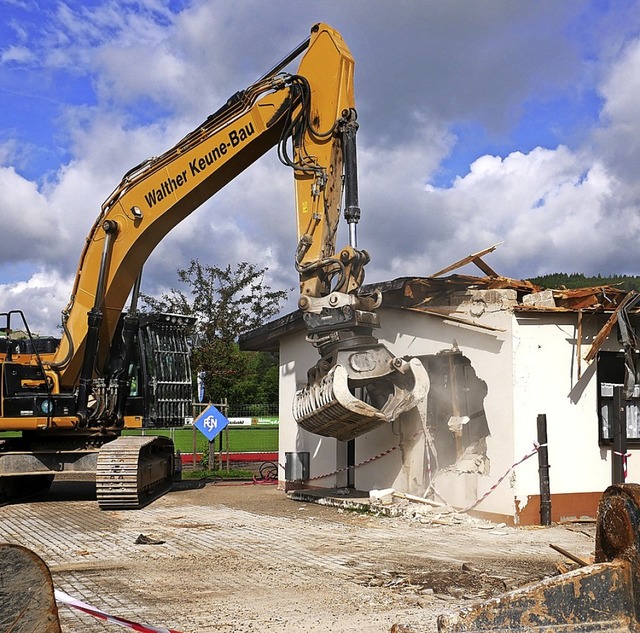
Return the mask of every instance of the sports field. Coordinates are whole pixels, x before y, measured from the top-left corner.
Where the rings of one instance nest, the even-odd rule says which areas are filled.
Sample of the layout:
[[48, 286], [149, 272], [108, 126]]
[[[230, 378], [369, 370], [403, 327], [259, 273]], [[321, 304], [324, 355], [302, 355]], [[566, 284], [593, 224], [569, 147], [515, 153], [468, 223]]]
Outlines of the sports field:
[[[218, 451], [243, 452], [274, 452], [278, 450], [278, 425], [271, 424], [263, 425], [258, 424], [250, 426], [227, 426], [214, 440], [214, 450]], [[202, 453], [207, 448], [208, 440], [194, 427], [187, 428], [165, 429], [147, 429], [143, 431], [125, 431], [126, 435], [138, 435], [142, 434], [167, 436], [173, 439], [176, 449], [184, 453], [193, 453], [195, 440], [195, 452]]]

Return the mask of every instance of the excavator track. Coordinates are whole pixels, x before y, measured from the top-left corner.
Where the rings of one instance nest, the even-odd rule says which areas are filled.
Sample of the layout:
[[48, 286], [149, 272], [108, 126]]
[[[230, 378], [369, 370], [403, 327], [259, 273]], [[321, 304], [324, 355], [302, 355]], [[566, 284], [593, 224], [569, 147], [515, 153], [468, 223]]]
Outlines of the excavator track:
[[96, 475], [96, 493], [99, 506], [102, 510], [136, 509], [146, 505], [169, 490], [174, 482], [175, 459], [173, 443], [169, 438], [150, 436], [123, 436], [102, 446], [98, 455]]

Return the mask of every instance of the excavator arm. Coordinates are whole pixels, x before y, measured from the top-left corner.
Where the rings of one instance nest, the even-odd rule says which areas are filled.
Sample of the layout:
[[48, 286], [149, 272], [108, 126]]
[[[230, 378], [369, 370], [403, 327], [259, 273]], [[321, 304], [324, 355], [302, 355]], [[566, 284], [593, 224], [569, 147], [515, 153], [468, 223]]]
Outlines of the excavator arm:
[[[270, 149], [278, 145], [281, 161], [294, 169], [298, 239], [295, 262], [300, 278], [300, 307], [304, 312], [311, 342], [318, 348], [322, 359], [309, 373], [309, 385], [297, 394], [293, 413], [304, 429], [342, 439], [350, 439], [414, 406], [426, 389], [426, 375], [420, 363], [395, 358], [370, 333], [378, 324], [375, 308], [379, 305], [379, 296], [360, 296], [368, 254], [357, 249], [355, 227], [359, 218], [355, 156], [356, 113], [353, 92], [353, 57], [339, 34], [324, 23], [313, 26], [310, 38], [264, 77], [236, 95], [170, 150], [133, 168], [104, 203], [83, 249], [69, 305], [63, 312], [64, 337], [46, 368], [51, 381], [62, 390], [77, 389], [79, 424], [92, 426], [97, 409], [104, 417], [104, 407], [96, 404], [97, 396], [92, 387], [94, 379], [107, 362], [121, 314], [145, 262], [157, 244], [176, 225]], [[335, 245], [344, 189], [345, 216], [349, 224], [350, 244], [337, 253]], [[295, 55], [304, 50], [297, 74], [281, 72]], [[359, 387], [370, 392], [355, 395]]]

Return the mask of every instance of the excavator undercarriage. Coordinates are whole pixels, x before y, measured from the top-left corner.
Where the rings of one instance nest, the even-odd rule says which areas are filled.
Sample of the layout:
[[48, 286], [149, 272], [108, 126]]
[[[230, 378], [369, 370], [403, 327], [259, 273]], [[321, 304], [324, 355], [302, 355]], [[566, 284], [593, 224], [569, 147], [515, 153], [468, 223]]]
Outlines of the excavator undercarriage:
[[[124, 367], [122, 350], [116, 344], [107, 368], [100, 379], [91, 383], [87, 420], [82, 428], [73, 423], [76, 400], [69, 395], [52, 394], [43, 364], [24, 364], [19, 361], [28, 354], [40, 359], [52, 341], [30, 336], [25, 320], [21, 321], [27, 334], [25, 338], [0, 340], [0, 344], [8, 350], [0, 371], [5, 418], [14, 417], [13, 425], [26, 427], [21, 433], [0, 437], [0, 503], [46, 491], [57, 473], [86, 476], [95, 474], [97, 499], [101, 509], [130, 509], [142, 507], [168, 490], [180, 474], [180, 461], [174, 453], [173, 443], [167, 437], [153, 436], [153, 430], [180, 425], [192, 414], [191, 379], [187, 333], [195, 319], [169, 314], [147, 314], [139, 316]], [[118, 391], [124, 383], [128, 394], [119, 423], [115, 412], [119, 403]], [[152, 433], [142, 436], [121, 434], [128, 429], [134, 432], [143, 429]], [[10, 314], [5, 314], [5, 331], [12, 331]], [[62, 421], [62, 414], [70, 421], [66, 427]], [[98, 421], [108, 421], [100, 427]]]
[[0, 442], [0, 503], [22, 498], [45, 492], [53, 482], [56, 473], [64, 473], [68, 476], [95, 476], [97, 501], [102, 510], [135, 509], [142, 507], [168, 491], [180, 476], [180, 462], [174, 452], [173, 443], [167, 438], [154, 435], [109, 437], [107, 441], [87, 435], [84, 443], [80, 435], [67, 435], [66, 439], [58, 437], [55, 443], [48, 441], [45, 448], [30, 444], [21, 445], [21, 440]]

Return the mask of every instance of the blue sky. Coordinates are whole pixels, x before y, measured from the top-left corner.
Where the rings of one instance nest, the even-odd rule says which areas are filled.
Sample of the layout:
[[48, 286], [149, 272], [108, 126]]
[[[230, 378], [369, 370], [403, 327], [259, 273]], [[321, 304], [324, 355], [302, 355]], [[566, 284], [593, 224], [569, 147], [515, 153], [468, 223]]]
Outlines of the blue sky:
[[[427, 275], [469, 254], [502, 241], [488, 262], [504, 276], [527, 277], [553, 271], [640, 274], [637, 244], [640, 231], [640, 117], [640, 0], [594, 1], [434, 0], [386, 2], [327, 0], [319, 4], [288, 0], [80, 1], [0, 0], [0, 220], [0, 310], [23, 309], [35, 331], [52, 333], [67, 302], [84, 238], [108, 195], [126, 171], [145, 158], [165, 151], [235, 92], [254, 81], [306, 37], [313, 23], [325, 20], [341, 32], [356, 59], [356, 100], [360, 116], [359, 157], [362, 218], [358, 244], [372, 254], [367, 280], [373, 282], [409, 275]], [[271, 153], [258, 162], [173, 231], [159, 246], [145, 267], [144, 292], [158, 294], [177, 284], [176, 270], [195, 258], [218, 266], [248, 260], [269, 268], [269, 282], [273, 288], [294, 288], [297, 283], [292, 264], [295, 238], [292, 176]]]

